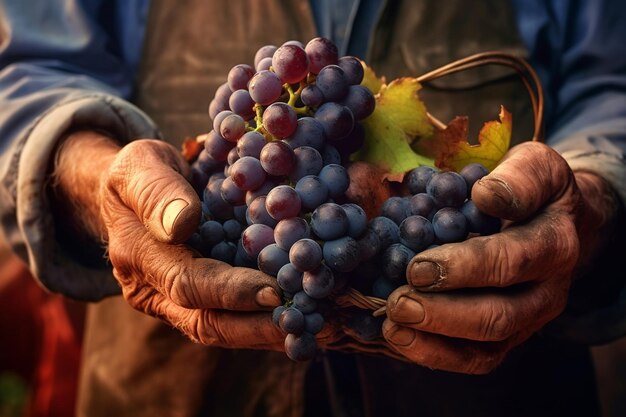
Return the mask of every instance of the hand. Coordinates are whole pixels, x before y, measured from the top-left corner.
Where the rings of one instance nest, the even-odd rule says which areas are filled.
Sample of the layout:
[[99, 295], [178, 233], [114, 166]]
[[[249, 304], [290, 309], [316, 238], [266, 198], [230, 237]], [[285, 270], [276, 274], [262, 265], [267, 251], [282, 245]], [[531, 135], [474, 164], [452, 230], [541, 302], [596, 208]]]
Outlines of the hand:
[[189, 167], [176, 150], [166, 143], [154, 140], [139, 140], [120, 148], [112, 140], [92, 132], [78, 132], [69, 137], [59, 152], [55, 175], [57, 179], [57, 193], [74, 203], [74, 213], [64, 212], [64, 216], [77, 219], [94, 238], [104, 237], [108, 242], [108, 255], [124, 297], [132, 307], [163, 320], [179, 329], [193, 340], [213, 346], [283, 350], [284, 335], [271, 323], [271, 310], [281, 302], [276, 280], [256, 270], [232, 267], [221, 262], [200, 257], [183, 243], [197, 227], [201, 216], [200, 200], [188, 182]]
[[616, 209], [614, 204], [606, 204], [614, 196], [609, 186], [596, 175], [582, 172], [574, 175], [567, 164], [557, 153], [541, 143], [524, 143], [512, 149], [505, 160], [489, 175], [478, 182], [472, 192], [472, 199], [483, 212], [508, 220], [501, 232], [490, 236], [472, 238], [464, 242], [444, 245], [418, 254], [407, 267], [407, 278], [410, 285], [401, 287], [390, 296], [387, 303], [388, 318], [383, 325], [383, 334], [393, 349], [415, 363], [436, 369], [475, 374], [489, 373], [502, 361], [509, 350], [521, 343], [562, 312], [567, 302], [568, 290], [576, 270], [592, 259], [602, 245], [602, 230], [610, 227]]

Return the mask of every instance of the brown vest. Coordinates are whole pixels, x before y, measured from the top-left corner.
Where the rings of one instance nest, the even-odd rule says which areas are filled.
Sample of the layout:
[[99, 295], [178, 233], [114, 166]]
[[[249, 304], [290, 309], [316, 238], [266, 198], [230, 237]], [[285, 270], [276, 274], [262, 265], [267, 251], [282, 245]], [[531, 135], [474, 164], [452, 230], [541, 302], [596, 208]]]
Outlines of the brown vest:
[[[118, 296], [90, 307], [79, 409], [79, 416], [166, 416], [195, 417], [201, 413], [217, 417], [302, 416], [304, 404], [304, 382], [307, 365], [290, 361], [281, 353], [210, 348], [194, 344], [161, 322], [131, 310]], [[155, 0], [152, 6], [135, 102], [152, 117], [161, 128], [165, 138], [177, 145], [186, 137], [193, 137], [210, 129], [207, 107], [218, 85], [224, 82], [230, 68], [239, 63], [251, 63], [255, 52], [260, 46], [295, 39], [305, 42], [316, 35], [308, 0], [233, 0], [223, 1], [191, 0]], [[509, 2], [498, 0], [471, 2], [456, 0], [389, 1], [375, 32], [368, 61], [378, 73], [389, 80], [399, 76], [415, 76], [453, 60], [480, 51], [495, 49], [526, 55], [519, 39]], [[485, 411], [509, 400], [511, 388], [496, 378], [481, 380], [478, 388], [464, 376], [444, 374], [382, 358], [357, 356], [359, 377], [354, 374], [353, 383], [362, 385], [360, 402], [365, 416], [462, 415], [463, 401], [484, 403]], [[531, 126], [528, 99], [516, 78], [498, 68], [483, 68], [436, 81], [436, 88], [425, 90], [422, 96], [431, 112], [446, 122], [456, 115], [468, 115], [474, 132], [487, 120], [496, 119], [500, 104], [505, 104], [513, 114], [518, 141], [530, 138]], [[435, 396], [446, 393], [462, 401], [456, 405]], [[339, 415], [350, 408], [338, 406]]]

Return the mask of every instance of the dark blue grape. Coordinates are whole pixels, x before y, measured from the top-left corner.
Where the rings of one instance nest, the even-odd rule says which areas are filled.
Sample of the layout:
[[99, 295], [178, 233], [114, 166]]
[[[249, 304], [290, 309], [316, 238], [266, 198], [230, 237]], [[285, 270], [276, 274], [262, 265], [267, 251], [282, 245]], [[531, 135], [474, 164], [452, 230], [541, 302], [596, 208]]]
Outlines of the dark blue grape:
[[416, 253], [409, 248], [400, 243], [396, 243], [387, 248], [383, 255], [382, 261], [383, 267], [383, 275], [393, 283], [401, 285], [406, 284], [406, 269], [409, 262], [414, 257]]
[[258, 255], [257, 264], [259, 270], [269, 275], [276, 276], [281, 268], [285, 265], [289, 263], [289, 256], [288, 252], [282, 249], [274, 243], [272, 243], [263, 248]]
[[281, 289], [288, 292], [295, 293], [302, 290], [302, 283], [303, 273], [295, 268], [292, 263], [288, 263], [281, 268], [278, 272], [277, 277], [277, 282]]
[[281, 248], [288, 251], [295, 242], [301, 239], [309, 238], [310, 234], [310, 228], [307, 222], [303, 218], [297, 217], [284, 219], [278, 222], [274, 229], [274, 237], [277, 245]]
[[360, 257], [361, 261], [365, 261], [372, 258], [378, 254], [382, 250], [383, 246], [381, 239], [377, 230], [369, 226], [361, 237], [357, 241], [359, 248]]
[[304, 316], [302, 312], [292, 306], [285, 309], [280, 315], [279, 321], [279, 325], [282, 330], [287, 333], [294, 334], [298, 335], [304, 333]]
[[426, 193], [419, 193], [409, 198], [408, 211], [410, 215], [418, 215], [426, 218], [431, 220], [436, 210], [435, 207], [435, 203], [431, 196]]
[[407, 187], [412, 195], [426, 192], [426, 187], [431, 178], [431, 177], [439, 171], [435, 168], [427, 166], [419, 166], [410, 171], [405, 177], [403, 182]]
[[373, 229], [377, 234], [381, 242], [381, 248], [384, 249], [393, 244], [399, 242], [399, 228], [397, 224], [392, 220], [386, 217], [379, 216], [372, 219], [369, 224], [369, 227]]
[[203, 223], [200, 228], [200, 235], [203, 241], [211, 247], [224, 240], [225, 236], [224, 230], [222, 224], [214, 220], [210, 220]]
[[322, 330], [324, 323], [324, 318], [320, 313], [316, 312], [312, 312], [304, 315], [305, 323], [305, 332], [313, 334], [317, 334]]
[[218, 260], [233, 265], [235, 257], [237, 251], [237, 247], [231, 242], [222, 241], [217, 244], [211, 249], [210, 254], [210, 258]]
[[330, 198], [336, 198], [341, 196], [345, 193], [349, 186], [350, 182], [349, 176], [346, 169], [342, 166], [338, 164], [329, 164], [322, 168], [318, 175], [320, 179], [328, 188]]
[[308, 313], [314, 312], [317, 308], [317, 301], [311, 297], [303, 291], [297, 291], [293, 296], [293, 306], [306, 315]]
[[348, 236], [346, 236], [335, 240], [327, 241], [323, 244], [323, 254], [325, 263], [334, 270], [341, 272], [350, 272], [357, 266], [360, 260], [359, 246], [355, 240]]
[[320, 206], [312, 213], [311, 220], [311, 229], [319, 238], [326, 241], [336, 239], [343, 236], [348, 232], [349, 224], [346, 213], [338, 204], [332, 203], [325, 203]]
[[464, 178], [456, 172], [451, 171], [436, 173], [428, 183], [426, 192], [433, 198], [436, 206], [440, 208], [445, 207], [451, 207], [458, 208], [462, 206], [467, 196], [467, 185]]
[[372, 296], [383, 299], [387, 299], [392, 292], [399, 287], [397, 284], [384, 277], [380, 277], [374, 281], [372, 288]]
[[477, 163], [471, 163], [462, 168], [459, 174], [465, 179], [467, 186], [468, 193], [466, 197], [471, 198], [471, 190], [476, 181], [487, 175], [489, 173], [488, 169], [481, 164]]
[[289, 260], [299, 271], [310, 271], [318, 268], [322, 261], [323, 257], [322, 249], [318, 243], [311, 239], [301, 239], [292, 245], [289, 251]]
[[322, 264], [316, 269], [312, 271], [305, 271], [303, 278], [303, 289], [311, 298], [320, 299], [326, 298], [330, 295], [334, 288], [335, 281], [333, 273], [326, 265]]
[[430, 221], [424, 217], [420, 216], [409, 216], [399, 225], [399, 238], [401, 243], [415, 252], [421, 252], [434, 242], [434, 232], [433, 227]]
[[314, 358], [317, 350], [317, 344], [315, 338], [312, 334], [306, 332], [299, 336], [292, 334], [288, 334], [285, 339], [285, 352], [289, 358], [295, 361], [307, 361]]
[[476, 233], [486, 236], [496, 233], [501, 229], [501, 220], [483, 213], [476, 207], [472, 200], [469, 200], [462, 206], [461, 211], [467, 220], [469, 232]]
[[408, 216], [409, 212], [409, 201], [405, 198], [397, 196], [392, 196], [385, 201], [381, 209], [381, 216], [388, 218], [392, 220], [398, 225]]
[[466, 217], [457, 209], [450, 207], [444, 207], [436, 212], [433, 218], [433, 227], [436, 238], [442, 243], [460, 242], [466, 239], [469, 232]]
[[286, 308], [286, 307], [282, 305], [275, 307], [272, 313], [272, 320], [274, 324], [278, 327], [280, 327], [280, 317], [283, 312]]
[[365, 231], [367, 227], [367, 216], [365, 212], [359, 205], [352, 203], [342, 204], [341, 206], [345, 211], [349, 221], [348, 236], [355, 238], [359, 238]]
[[302, 177], [296, 184], [295, 189], [300, 197], [303, 210], [309, 211], [314, 209], [324, 203], [328, 198], [328, 187], [322, 182], [318, 176], [312, 175]]
[[242, 231], [242, 227], [238, 220], [230, 219], [225, 221], [223, 225], [223, 229], [225, 234], [225, 240], [236, 241], [240, 238]]

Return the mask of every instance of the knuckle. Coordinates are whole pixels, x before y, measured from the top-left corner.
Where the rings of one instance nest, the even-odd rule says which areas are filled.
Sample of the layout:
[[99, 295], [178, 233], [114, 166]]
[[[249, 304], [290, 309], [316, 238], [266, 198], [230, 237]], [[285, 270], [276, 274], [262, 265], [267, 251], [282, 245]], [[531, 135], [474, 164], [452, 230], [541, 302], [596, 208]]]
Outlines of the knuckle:
[[515, 326], [515, 322], [510, 311], [503, 305], [492, 303], [488, 309], [481, 327], [482, 327], [482, 333], [481, 331], [482, 340], [490, 340], [501, 341], [507, 339], [513, 333]]
[[165, 294], [176, 304], [185, 308], [195, 308], [199, 303], [195, 282], [191, 276], [188, 268], [180, 264], [174, 264], [168, 266], [164, 273], [163, 280]]
[[208, 346], [228, 346], [228, 338], [221, 328], [219, 318], [214, 310], [204, 310], [200, 315], [195, 327], [192, 331], [194, 336], [198, 342]]

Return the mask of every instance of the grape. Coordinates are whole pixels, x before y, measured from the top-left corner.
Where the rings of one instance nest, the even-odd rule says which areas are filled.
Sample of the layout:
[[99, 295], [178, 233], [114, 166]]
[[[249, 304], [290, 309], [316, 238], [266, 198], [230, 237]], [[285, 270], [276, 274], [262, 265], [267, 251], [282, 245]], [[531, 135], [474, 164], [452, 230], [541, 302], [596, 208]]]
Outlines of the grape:
[[294, 168], [288, 177], [293, 181], [296, 182], [302, 178], [309, 175], [317, 175], [322, 170], [323, 162], [321, 154], [314, 148], [307, 146], [300, 146], [293, 151], [295, 155], [295, 161]]
[[218, 132], [220, 132], [220, 127], [222, 122], [227, 116], [236, 114], [229, 110], [223, 110], [218, 113], [213, 119], [213, 129]]
[[375, 108], [375, 100], [373, 95], [368, 88], [360, 85], [352, 85], [348, 87], [348, 91], [345, 97], [339, 103], [350, 109], [353, 114], [355, 120], [363, 120], [372, 114]]
[[246, 215], [249, 224], [262, 224], [266, 225], [270, 227], [274, 227], [277, 225], [277, 221], [269, 215], [266, 209], [266, 196], [259, 196], [253, 200], [248, 207]]
[[303, 272], [299, 271], [292, 263], [288, 263], [281, 267], [277, 274], [277, 280], [278, 284], [282, 290], [290, 292], [295, 293], [302, 290], [302, 284]]
[[467, 196], [467, 186], [464, 178], [456, 172], [450, 171], [442, 172], [433, 175], [426, 188], [427, 193], [434, 199], [436, 207], [460, 207], [464, 202]]
[[365, 131], [363, 127], [360, 123], [355, 123], [352, 131], [345, 137], [338, 141], [333, 142], [333, 144], [337, 149], [341, 157], [341, 161], [348, 161], [350, 155], [357, 151], [362, 147], [365, 142]]
[[348, 236], [346, 236], [338, 239], [325, 242], [323, 246], [323, 254], [326, 265], [339, 272], [348, 272], [354, 270], [360, 261], [359, 246], [355, 240]]
[[235, 255], [235, 260], [234, 262], [235, 266], [245, 267], [250, 268], [256, 268], [257, 264], [254, 258], [247, 254], [242, 244], [242, 240], [238, 238], [237, 243], [237, 251]]
[[323, 253], [319, 244], [311, 239], [305, 238], [294, 243], [289, 250], [289, 259], [292, 265], [300, 271], [311, 271], [319, 267], [323, 258]]
[[432, 224], [429, 220], [421, 216], [411, 216], [403, 220], [399, 227], [399, 238], [401, 243], [415, 252], [421, 252], [433, 243], [434, 239], [434, 232]]
[[257, 262], [259, 270], [269, 275], [276, 276], [282, 267], [289, 263], [289, 257], [288, 252], [282, 249], [274, 243], [268, 245], [260, 251]]
[[402, 197], [393, 196], [386, 200], [383, 204], [381, 211], [381, 215], [390, 219], [394, 221], [398, 225], [407, 217], [409, 209], [409, 204], [408, 200]]
[[348, 189], [350, 182], [349, 176], [346, 169], [342, 166], [338, 164], [330, 164], [323, 167], [319, 173], [319, 178], [328, 188], [330, 197], [335, 198], [344, 194]]
[[231, 165], [233, 165], [239, 158], [239, 154], [236, 147], [233, 147], [229, 152], [227, 158], [227, 168]]
[[282, 139], [289, 137], [293, 134], [297, 127], [297, 116], [292, 107], [285, 103], [280, 102], [276, 102], [267, 107], [263, 113], [263, 124], [266, 130], [275, 137]]
[[243, 231], [241, 239], [242, 241], [242, 245], [245, 251], [251, 258], [257, 258], [262, 249], [271, 244], [274, 243], [273, 230], [271, 227], [263, 224], [252, 224]]
[[268, 192], [266, 200], [266, 209], [270, 216], [276, 220], [280, 220], [291, 217], [294, 217], [298, 215], [301, 209], [301, 202], [298, 193], [291, 187], [287, 185], [279, 185]]
[[290, 40], [283, 43], [281, 46], [289, 45], [293, 45], [298, 47], [302, 49], [306, 48], [305, 47], [303, 43], [301, 41], [297, 40], [293, 39], [295, 40]]
[[340, 58], [339, 59], [337, 64], [344, 72], [344, 76], [349, 85], [356, 85], [360, 84], [363, 79], [364, 75], [364, 71], [363, 66], [359, 60], [359, 59], [353, 56], [345, 56]]
[[300, 98], [303, 104], [310, 107], [314, 107], [314, 108], [318, 107], [323, 103], [325, 99], [323, 94], [321, 90], [315, 85], [308, 85], [302, 89]]
[[274, 237], [277, 245], [285, 250], [289, 250], [294, 243], [302, 239], [309, 238], [310, 232], [310, 228], [306, 220], [298, 217], [292, 217], [279, 221], [274, 230]]
[[249, 93], [253, 101], [264, 106], [269, 105], [278, 99], [282, 92], [282, 84], [279, 78], [275, 73], [268, 70], [261, 70], [251, 78], [249, 85]]
[[203, 200], [210, 213], [210, 215], [220, 220], [225, 220], [233, 217], [233, 207], [221, 197], [221, 186], [224, 180], [225, 179], [218, 179], [212, 182], [209, 182], [203, 193]]
[[231, 241], [236, 241], [240, 238], [242, 231], [242, 226], [238, 221], [233, 219], [229, 219], [224, 222], [222, 226], [225, 234], [225, 239]]
[[426, 187], [428, 183], [434, 174], [439, 171], [435, 168], [427, 166], [419, 166], [410, 171], [405, 177], [403, 182], [406, 185], [412, 195], [426, 192]]
[[431, 196], [426, 193], [419, 193], [409, 198], [408, 211], [408, 215], [418, 215], [426, 218], [431, 220], [435, 212], [435, 203]]
[[295, 149], [301, 146], [309, 146], [319, 151], [323, 149], [326, 140], [323, 127], [317, 120], [311, 117], [303, 117], [297, 120], [297, 126], [295, 131], [292, 136], [286, 139], [287, 143], [294, 149]]
[[227, 78], [228, 85], [231, 91], [235, 91], [241, 89], [246, 89], [249, 81], [255, 73], [254, 69], [250, 66], [246, 64], [240, 64], [233, 67], [229, 72]]
[[465, 240], [468, 234], [468, 227], [466, 217], [458, 210], [452, 207], [444, 207], [436, 212], [433, 218], [433, 227], [436, 238], [442, 243], [459, 242]]
[[362, 262], [373, 257], [380, 252], [383, 246], [383, 242], [382, 242], [378, 232], [372, 227], [367, 227], [365, 232], [357, 241]]
[[[255, 68], [258, 72], [263, 71], [268, 71], [271, 69], [272, 63], [272, 59], [271, 57], [268, 57], [261, 59]], [[280, 83], [280, 78], [279, 81]]]
[[236, 147], [239, 157], [250, 156], [260, 160], [260, 154], [262, 150], [266, 143], [264, 136], [259, 133], [255, 131], [251, 131], [244, 133], [238, 141]]
[[206, 174], [210, 174], [214, 172], [223, 168], [223, 161], [216, 161], [210, 156], [208, 152], [200, 152], [200, 154], [195, 162], [194, 162], [201, 171]]
[[318, 176], [308, 175], [301, 178], [296, 184], [295, 189], [299, 196], [300, 196], [302, 207], [306, 211], [314, 209], [323, 203], [328, 199], [328, 187], [322, 182]]
[[326, 102], [319, 107], [315, 113], [315, 119], [319, 121], [322, 125], [326, 136], [330, 141], [338, 140], [347, 136], [352, 130], [354, 126], [354, 117], [351, 111], [343, 105], [332, 102]]
[[316, 310], [318, 302], [303, 291], [297, 291], [293, 296], [293, 306], [303, 313], [305, 313], [305, 320], [306, 318], [306, 313], [312, 313]]
[[343, 236], [348, 232], [349, 224], [346, 213], [338, 204], [332, 203], [325, 203], [315, 209], [311, 217], [311, 228], [316, 235], [321, 239], [326, 241], [336, 239]]
[[303, 290], [311, 297], [315, 299], [322, 299], [328, 297], [331, 293], [334, 287], [335, 280], [332, 271], [326, 265], [322, 264], [312, 271], [305, 271], [303, 277]]
[[205, 149], [208, 154], [213, 160], [218, 161], [226, 161], [229, 151], [233, 148], [234, 144], [224, 139], [219, 133], [214, 130], [211, 130], [206, 137], [204, 143]]
[[260, 161], [258, 159], [247, 156], [239, 159], [231, 167], [230, 175], [234, 183], [242, 190], [254, 190], [262, 185], [266, 178], [266, 174], [261, 165]]
[[309, 71], [309, 61], [306, 53], [302, 47], [292, 44], [284, 44], [274, 52], [272, 59], [272, 67], [283, 83], [289, 83], [291, 84], [298, 83], [305, 78]]
[[271, 58], [276, 50], [279, 49], [274, 45], [265, 45], [260, 48], [259, 48], [255, 54], [254, 59], [254, 66], [256, 67], [261, 60], [265, 58]]
[[472, 200], [469, 200], [462, 206], [461, 211], [466, 218], [469, 232], [476, 233], [483, 235], [490, 235], [499, 231], [501, 226], [501, 220], [483, 213], [476, 207]]
[[361, 207], [356, 204], [352, 203], [342, 204], [341, 206], [346, 213], [348, 219], [349, 225], [347, 235], [353, 238], [357, 238], [361, 236], [365, 231], [367, 227], [367, 217], [365, 211]]
[[[324, 320], [323, 316], [319, 313], [315, 312], [312, 312], [304, 315], [305, 323], [305, 332], [313, 334], [319, 333], [322, 329], [324, 324]], [[294, 297], [294, 301], [295, 303], [295, 298], [297, 294]]]
[[241, 190], [233, 181], [232, 177], [228, 177], [222, 181], [220, 189], [220, 194], [224, 201], [232, 205], [239, 205], [245, 203], [245, 191]]
[[326, 102], [340, 102], [348, 93], [348, 83], [341, 68], [337, 65], [328, 65], [321, 69], [316, 78], [316, 86], [322, 93]]
[[237, 249], [236, 245], [231, 242], [222, 241], [217, 244], [211, 249], [210, 253], [210, 257], [212, 258], [232, 265], [234, 262], [234, 260]]
[[392, 220], [386, 217], [378, 216], [370, 221], [369, 226], [376, 232], [380, 239], [382, 248], [385, 248], [395, 243], [399, 243], [399, 228], [397, 224]]
[[401, 285], [406, 283], [406, 268], [411, 259], [417, 254], [409, 248], [400, 243], [394, 243], [386, 249], [383, 255], [383, 275], [392, 282]]
[[465, 180], [467, 185], [468, 193], [467, 197], [470, 198], [471, 190], [476, 181], [487, 175], [489, 172], [486, 167], [481, 164], [477, 163], [471, 163], [462, 168], [459, 173]]
[[266, 180], [261, 186], [253, 190], [248, 190], [246, 193], [246, 204], [250, 205], [253, 200], [260, 196], [266, 196], [271, 189], [275, 188], [277, 184], [270, 180]]
[[321, 153], [324, 165], [341, 164], [341, 157], [336, 147], [326, 144]]
[[306, 332], [298, 336], [291, 334], [287, 334], [285, 341], [285, 352], [289, 358], [295, 361], [306, 361], [314, 358], [317, 348], [317, 344], [315, 338], [312, 334]]
[[288, 307], [280, 314], [279, 321], [280, 328], [287, 333], [298, 335], [304, 333], [304, 317], [303, 313], [294, 307]]
[[279, 324], [280, 316], [282, 313], [286, 308], [286, 307], [282, 305], [275, 307], [272, 313], [272, 320], [274, 324], [278, 327], [280, 326]]
[[336, 64], [338, 61], [338, 51], [336, 46], [328, 38], [318, 37], [309, 41], [304, 49], [310, 61], [309, 71], [314, 74], [318, 74], [325, 66]]
[[203, 223], [200, 228], [200, 235], [203, 242], [207, 243], [211, 247], [224, 240], [225, 236], [224, 230], [222, 225], [218, 222], [214, 220], [210, 220]]
[[232, 111], [242, 117], [246, 120], [253, 118], [255, 114], [253, 107], [254, 107], [254, 101], [248, 91], [244, 89], [240, 89], [233, 92], [229, 99], [229, 106]]
[[266, 144], [261, 151], [260, 156], [260, 161], [263, 168], [269, 175], [278, 176], [288, 175], [293, 169], [296, 163], [296, 157], [291, 147], [282, 141], [273, 141]]

